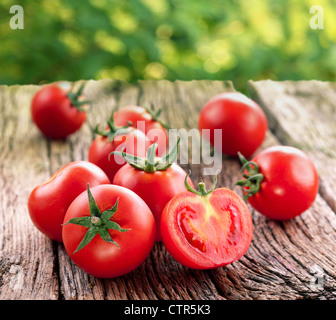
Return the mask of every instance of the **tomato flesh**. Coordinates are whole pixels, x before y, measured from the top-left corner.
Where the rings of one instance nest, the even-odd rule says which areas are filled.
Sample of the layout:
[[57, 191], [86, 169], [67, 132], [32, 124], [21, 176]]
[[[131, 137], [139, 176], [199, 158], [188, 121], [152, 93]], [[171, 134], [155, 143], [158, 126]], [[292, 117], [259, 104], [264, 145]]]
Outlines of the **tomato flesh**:
[[[121, 168], [118, 171], [115, 175], [113, 180], [113, 184], [121, 186], [130, 189], [142, 198], [150, 208], [155, 218], [157, 224], [156, 241], [161, 241], [160, 226], [161, 215], [167, 203], [177, 194], [186, 190], [184, 182], [186, 174], [184, 170], [177, 164], [173, 163], [169, 168], [163, 171], [158, 171], [151, 173], [136, 169], [127, 163]], [[188, 177], [188, 183], [193, 186], [191, 179]]]
[[228, 264], [241, 258], [246, 252], [252, 239], [253, 229], [251, 216], [248, 208], [242, 199], [231, 190], [223, 188], [219, 188], [212, 192], [210, 195], [203, 197], [190, 192], [183, 192], [176, 196], [169, 202], [165, 208], [161, 218], [161, 232], [164, 244], [172, 256], [179, 262], [188, 267], [198, 269], [203, 269], [214, 268]]

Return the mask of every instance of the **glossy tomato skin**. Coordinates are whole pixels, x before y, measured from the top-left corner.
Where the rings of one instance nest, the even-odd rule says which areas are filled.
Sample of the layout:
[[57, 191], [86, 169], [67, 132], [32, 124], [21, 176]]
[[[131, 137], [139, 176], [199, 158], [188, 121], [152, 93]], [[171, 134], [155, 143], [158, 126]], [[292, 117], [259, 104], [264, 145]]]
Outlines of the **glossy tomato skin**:
[[264, 176], [259, 192], [252, 196], [248, 199], [249, 203], [258, 211], [269, 218], [277, 220], [287, 220], [295, 217], [301, 214], [311, 206], [315, 199], [318, 191], [319, 185], [318, 173], [311, 159], [302, 151], [296, 148], [287, 146], [274, 146], [266, 149], [256, 155], [252, 160], [258, 164], [260, 171]]
[[[249, 157], [257, 150], [264, 140], [268, 126], [267, 119], [263, 111], [258, 104], [241, 93], [235, 92], [231, 92], [218, 95], [214, 97], [205, 105], [201, 111], [199, 119], [199, 128], [201, 131], [206, 129], [210, 130], [210, 137], [203, 132], [204, 137], [208, 139], [215, 149], [229, 156], [237, 156], [238, 152], [242, 153], [245, 157]], [[214, 136], [216, 128], [222, 130], [222, 144], [217, 143]]]
[[118, 110], [114, 113], [114, 120], [117, 126], [122, 126], [127, 125], [129, 121], [132, 122], [133, 126], [142, 131], [146, 134], [151, 142], [151, 144], [156, 143], [158, 144], [158, 150], [157, 155], [159, 156], [163, 155], [166, 151], [168, 147], [168, 134], [166, 129], [159, 122], [154, 120], [151, 115], [146, 109], [140, 106], [133, 105], [129, 105], [122, 108]]
[[92, 186], [103, 184], [110, 184], [110, 181], [104, 172], [100, 168], [93, 164], [86, 161], [75, 161], [66, 165], [53, 174], [50, 179], [34, 188], [29, 197], [28, 202], [28, 210], [32, 221], [37, 228], [48, 237], [62, 243], [62, 225], [64, 217], [68, 208], [74, 199], [81, 193], [86, 190], [88, 182]]
[[162, 214], [161, 223], [161, 232], [164, 245], [175, 260], [187, 267], [194, 269], [211, 269], [223, 266], [238, 260], [247, 252], [253, 237], [253, 225], [250, 212], [245, 202], [234, 191], [224, 188], [217, 188], [209, 196], [200, 196], [188, 191], [178, 194], [169, 201]]
[[[103, 278], [110, 278], [123, 275], [135, 269], [147, 258], [154, 244], [155, 230], [155, 222], [151, 211], [142, 199], [134, 193], [128, 189], [113, 185], [102, 185], [91, 188], [91, 192], [99, 208], [102, 212], [113, 207], [119, 198], [118, 207], [116, 213], [112, 216], [111, 220], [119, 224], [121, 228], [130, 229], [126, 232], [121, 232], [114, 230], [109, 230], [110, 235], [113, 240], [117, 242], [119, 249], [115, 244], [104, 241], [98, 234], [86, 246], [75, 253], [74, 252], [86, 233], [87, 228], [73, 224], [67, 224], [63, 226], [63, 237], [65, 249], [75, 264], [84, 271], [96, 277]], [[70, 206], [64, 219], [64, 223], [73, 218], [86, 216], [90, 216], [88, 197], [87, 193], [83, 191], [73, 202]]]
[[67, 96], [67, 91], [56, 85], [47, 85], [37, 92], [33, 98], [31, 106], [31, 113], [32, 119], [42, 133], [46, 136], [53, 139], [63, 139], [80, 129], [86, 119], [86, 113], [77, 109], [76, 107], [72, 106], [70, 100]]
[[[162, 212], [165, 206], [172, 197], [178, 193], [186, 191], [186, 188], [184, 182], [186, 175], [185, 171], [180, 166], [174, 163], [166, 170], [164, 171], [157, 171], [150, 173], [140, 170], [135, 169], [131, 165], [126, 164], [118, 171], [113, 180], [113, 184], [125, 187], [131, 190], [140, 196], [144, 200], [151, 210], [155, 219], [157, 228], [155, 241], [161, 241], [160, 226], [160, 221]], [[188, 183], [193, 186], [191, 179], [188, 177]]]
[[149, 147], [150, 143], [146, 136], [142, 131], [130, 127], [129, 133], [121, 135], [115, 137], [112, 142], [108, 141], [107, 137], [100, 135], [97, 136], [92, 143], [89, 149], [88, 156], [88, 160], [98, 166], [106, 173], [112, 183], [115, 174], [126, 162], [121, 156], [117, 155], [110, 154], [111, 152], [116, 151], [122, 151], [126, 146], [125, 152], [140, 157], [145, 157], [147, 148]]

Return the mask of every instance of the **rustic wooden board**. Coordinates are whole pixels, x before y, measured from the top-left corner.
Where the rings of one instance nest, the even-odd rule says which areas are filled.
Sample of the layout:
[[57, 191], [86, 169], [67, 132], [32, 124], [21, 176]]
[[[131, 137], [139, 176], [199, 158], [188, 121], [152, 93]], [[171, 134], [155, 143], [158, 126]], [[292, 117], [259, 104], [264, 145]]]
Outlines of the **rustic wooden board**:
[[[34, 227], [29, 218], [26, 205], [30, 191], [38, 184], [44, 181], [57, 169], [70, 161], [87, 159], [87, 152], [93, 137], [89, 128], [99, 123], [104, 125], [112, 110], [131, 104], [146, 105], [154, 109], [163, 108], [162, 118], [173, 127], [190, 129], [197, 128], [198, 114], [204, 103], [214, 95], [226, 91], [234, 90], [231, 82], [213, 81], [170, 82], [166, 81], [141, 81], [133, 85], [111, 80], [88, 81], [84, 92], [87, 98], [95, 101], [89, 110], [87, 122], [81, 130], [65, 141], [52, 141], [43, 137], [30, 120], [30, 101], [39, 86], [0, 86], [0, 207], [0, 299], [42, 299], [87, 300], [166, 299], [202, 300], [217, 299], [300, 299], [304, 298], [331, 299], [336, 297], [335, 275], [335, 256], [336, 230], [335, 215], [325, 197], [319, 195], [312, 208], [301, 216], [290, 221], [281, 223], [269, 220], [253, 210], [254, 238], [246, 255], [239, 261], [225, 267], [209, 271], [198, 271], [185, 268], [173, 260], [161, 243], [156, 244], [147, 260], [136, 270], [122, 277], [114, 279], [98, 279], [86, 274], [72, 263], [61, 244], [49, 240]], [[238, 160], [227, 158], [223, 162], [223, 168], [217, 185], [232, 188], [241, 194], [241, 190], [233, 185], [240, 177]], [[192, 169], [192, 178], [195, 184], [203, 174], [201, 165], [183, 164], [184, 169]], [[263, 147], [279, 143], [278, 139], [269, 131]], [[317, 271], [322, 273], [323, 286], [314, 282]], [[209, 186], [212, 182], [212, 176], [203, 176], [204, 180]], [[195, 130], [191, 136], [200, 144], [200, 139]], [[295, 119], [294, 125], [301, 119]], [[296, 99], [294, 92], [292, 99]]]
[[336, 212], [336, 186], [334, 182], [336, 177], [336, 83], [319, 81], [299, 81], [295, 82], [287, 81], [280, 82], [266, 81], [254, 82], [250, 81], [248, 84], [248, 89], [251, 95], [264, 109], [268, 117], [271, 130], [278, 138], [282, 143], [298, 147], [308, 153], [315, 163], [319, 172], [320, 178], [320, 192], [332, 209]]

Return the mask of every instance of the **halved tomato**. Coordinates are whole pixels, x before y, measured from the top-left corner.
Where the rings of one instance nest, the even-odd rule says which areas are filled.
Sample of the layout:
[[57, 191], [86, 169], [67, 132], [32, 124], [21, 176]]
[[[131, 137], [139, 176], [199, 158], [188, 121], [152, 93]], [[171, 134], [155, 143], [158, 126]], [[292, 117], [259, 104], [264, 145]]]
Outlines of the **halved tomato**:
[[179, 194], [172, 198], [163, 211], [161, 219], [161, 231], [163, 242], [168, 251], [178, 262], [187, 267], [195, 269], [210, 269], [226, 265], [239, 259], [245, 254], [249, 247], [252, 240], [253, 232], [253, 226], [250, 212], [245, 202], [232, 190], [225, 188], [219, 188], [215, 189], [215, 183], [211, 191], [206, 191], [203, 182], [199, 182], [199, 187], [200, 191], [196, 191], [186, 184], [188, 191]]

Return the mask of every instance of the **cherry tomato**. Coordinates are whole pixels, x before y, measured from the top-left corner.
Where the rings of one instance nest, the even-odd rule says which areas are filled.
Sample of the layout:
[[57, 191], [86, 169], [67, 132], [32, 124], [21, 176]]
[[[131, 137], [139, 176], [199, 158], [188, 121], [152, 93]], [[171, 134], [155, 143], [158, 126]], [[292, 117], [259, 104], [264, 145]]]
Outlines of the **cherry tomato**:
[[84, 112], [83, 105], [88, 101], [80, 101], [78, 100], [82, 93], [83, 85], [80, 88], [77, 93], [74, 93], [66, 90], [57, 85], [47, 85], [37, 92], [32, 99], [31, 112], [32, 120], [43, 134], [48, 137], [54, 139], [63, 139], [80, 129], [86, 119], [86, 113]]
[[85, 190], [88, 183], [93, 186], [104, 184], [110, 184], [110, 181], [104, 172], [100, 168], [93, 164], [85, 161], [74, 161], [64, 166], [54, 173], [50, 179], [34, 188], [29, 197], [28, 202], [28, 208], [31, 220], [40, 231], [50, 238], [57, 241], [62, 242], [62, 223], [67, 210], [72, 201], [81, 193]]
[[260, 152], [251, 161], [247, 161], [241, 154], [240, 158], [243, 164], [244, 176], [245, 178], [236, 184], [244, 187], [245, 199], [258, 211], [262, 214], [272, 219], [281, 220], [287, 220], [295, 217], [301, 214], [309, 208], [315, 200], [318, 190], [319, 184], [318, 173], [311, 159], [302, 151], [296, 148], [288, 146], [272, 146]]
[[[263, 142], [265, 137], [268, 125], [266, 116], [258, 104], [241, 93], [235, 92], [231, 92], [218, 95], [214, 97], [205, 105], [201, 111], [199, 119], [199, 128], [204, 137], [209, 140], [216, 150], [230, 156], [237, 156], [237, 152], [241, 153], [246, 157], [251, 156]], [[209, 135], [206, 134], [206, 128], [209, 132]], [[221, 136], [221, 144], [219, 139]]]
[[171, 199], [165, 207], [161, 219], [161, 231], [163, 242], [167, 250], [178, 262], [187, 267], [195, 269], [210, 269], [220, 267], [228, 264], [240, 259], [247, 251], [252, 240], [253, 232], [253, 226], [250, 212], [246, 204], [234, 191], [224, 188], [215, 188], [217, 177], [211, 191], [206, 190], [203, 182], [199, 182], [199, 191], [194, 190], [186, 181], [187, 191], [178, 194]]
[[81, 194], [72, 202], [65, 215], [63, 229], [63, 237], [65, 249], [75, 264], [84, 271], [99, 278], [110, 278], [123, 275], [137, 268], [147, 257], [153, 247], [156, 227], [152, 213], [143, 200], [133, 192], [125, 188], [113, 185], [100, 185], [87, 190]]
[[[125, 187], [133, 191], [143, 199], [149, 207], [154, 215], [157, 226], [156, 236], [155, 241], [161, 241], [160, 227], [160, 220], [163, 209], [169, 200], [178, 193], [186, 190], [184, 183], [186, 173], [180, 166], [174, 163], [177, 153], [177, 144], [166, 157], [160, 158], [155, 158], [156, 144], [154, 144], [148, 149], [147, 158], [145, 159], [134, 158], [124, 153], [120, 153], [125, 158], [128, 163], [123, 166], [116, 174], [113, 180], [113, 184]], [[192, 184], [192, 182], [189, 178], [189, 183]]]
[[151, 143], [151, 144], [156, 143], [158, 144], [158, 156], [162, 155], [166, 152], [168, 145], [168, 134], [166, 129], [169, 129], [169, 126], [168, 126], [158, 119], [158, 118], [162, 110], [159, 110], [155, 113], [149, 109], [139, 106], [134, 105], [130, 105], [122, 108], [118, 110], [114, 113], [114, 118], [116, 125], [120, 126], [124, 126], [130, 123], [136, 128], [144, 132], [148, 137]]
[[119, 169], [127, 162], [120, 156], [110, 157], [108, 156], [114, 151], [120, 151], [124, 148], [126, 148], [127, 152], [133, 155], [144, 157], [150, 143], [145, 134], [141, 131], [132, 127], [127, 126], [119, 127], [116, 126], [113, 120], [113, 114], [108, 122], [107, 130], [103, 131], [100, 131], [97, 126], [96, 133], [98, 134], [90, 146], [88, 154], [88, 160], [101, 168], [107, 175], [112, 182], [114, 177], [114, 176]]

